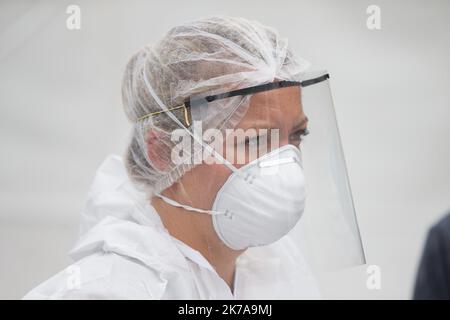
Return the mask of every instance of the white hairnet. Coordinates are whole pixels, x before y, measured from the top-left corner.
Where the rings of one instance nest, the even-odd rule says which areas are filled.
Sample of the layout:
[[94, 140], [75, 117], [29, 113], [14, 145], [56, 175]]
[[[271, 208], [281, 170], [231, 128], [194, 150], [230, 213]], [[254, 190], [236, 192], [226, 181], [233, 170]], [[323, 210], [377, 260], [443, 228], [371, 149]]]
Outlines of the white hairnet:
[[[174, 27], [155, 46], [146, 46], [134, 55], [127, 64], [123, 80], [122, 91], [125, 112], [134, 125], [131, 141], [125, 156], [127, 169], [132, 180], [150, 192], [159, 192], [170, 186], [195, 165], [188, 163], [176, 164], [171, 161], [171, 152], [175, 142], [171, 141], [171, 132], [180, 126], [165, 113], [139, 120], [143, 116], [182, 104], [188, 98], [206, 92], [219, 93], [279, 80], [300, 80], [302, 72], [309, 66], [306, 61], [294, 57], [288, 47], [288, 39], [280, 38], [275, 30], [259, 23], [241, 18], [221, 17], [215, 16]], [[214, 128], [222, 130], [235, 127], [246, 112], [249, 102], [249, 96], [239, 96], [208, 103], [208, 111], [202, 115], [203, 129]], [[177, 118], [182, 119], [182, 115], [172, 111]], [[148, 138], [154, 141], [149, 150]]]

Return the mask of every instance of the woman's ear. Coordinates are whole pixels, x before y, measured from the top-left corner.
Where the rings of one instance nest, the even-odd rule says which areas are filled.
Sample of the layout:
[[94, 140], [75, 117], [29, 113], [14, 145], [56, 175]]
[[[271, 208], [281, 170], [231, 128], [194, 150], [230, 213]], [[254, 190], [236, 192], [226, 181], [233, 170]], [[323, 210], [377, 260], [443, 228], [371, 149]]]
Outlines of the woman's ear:
[[171, 159], [171, 151], [169, 145], [163, 141], [167, 140], [165, 138], [165, 133], [153, 129], [149, 129], [146, 134], [145, 140], [147, 152], [148, 159], [150, 160], [152, 166], [156, 169], [160, 171], [167, 171], [170, 169]]

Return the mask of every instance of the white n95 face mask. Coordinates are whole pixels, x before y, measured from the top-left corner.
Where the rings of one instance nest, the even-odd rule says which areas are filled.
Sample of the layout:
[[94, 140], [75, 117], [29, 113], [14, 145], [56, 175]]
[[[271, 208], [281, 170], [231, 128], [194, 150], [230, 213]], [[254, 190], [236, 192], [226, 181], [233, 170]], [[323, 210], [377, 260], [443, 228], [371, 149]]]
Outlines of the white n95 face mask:
[[301, 217], [305, 204], [305, 183], [301, 161], [300, 150], [292, 145], [286, 145], [267, 154], [242, 167], [231, 175], [219, 191], [213, 204], [212, 211], [225, 212], [224, 214], [213, 215], [213, 222], [215, 230], [223, 242], [232, 249], [239, 250], [250, 247], [266, 245], [275, 242], [288, 233], [297, 223]]
[[292, 145], [285, 145], [249, 163], [238, 169], [234, 168], [233, 172], [218, 192], [211, 210], [203, 210], [183, 205], [160, 194], [156, 195], [172, 206], [181, 207], [191, 211], [211, 214], [214, 228], [218, 236], [227, 246], [234, 250], [241, 250], [250, 247], [266, 245], [275, 242], [285, 235], [297, 224], [303, 213], [305, 205], [305, 183], [301, 160], [300, 150]]

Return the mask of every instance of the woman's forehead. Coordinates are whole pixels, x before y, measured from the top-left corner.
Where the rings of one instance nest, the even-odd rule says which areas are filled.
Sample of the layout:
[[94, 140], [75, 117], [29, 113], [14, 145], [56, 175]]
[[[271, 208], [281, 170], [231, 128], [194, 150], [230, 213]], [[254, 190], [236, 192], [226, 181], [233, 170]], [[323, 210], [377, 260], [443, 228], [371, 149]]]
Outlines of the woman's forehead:
[[248, 109], [245, 115], [237, 126], [243, 129], [254, 128], [280, 128], [293, 127], [304, 119], [306, 118], [303, 112], [301, 101], [301, 89], [300, 86], [288, 87], [263, 92], [252, 95]]

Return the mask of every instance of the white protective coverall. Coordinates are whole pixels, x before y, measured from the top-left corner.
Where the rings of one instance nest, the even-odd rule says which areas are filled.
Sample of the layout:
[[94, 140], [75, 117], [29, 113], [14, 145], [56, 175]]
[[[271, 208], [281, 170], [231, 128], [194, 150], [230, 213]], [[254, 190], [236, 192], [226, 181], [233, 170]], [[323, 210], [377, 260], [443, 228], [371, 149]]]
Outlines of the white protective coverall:
[[291, 244], [289, 235], [269, 246], [248, 249], [237, 259], [234, 288], [234, 293], [205, 258], [197, 251], [171, 236], [164, 227], [157, 213], [143, 193], [139, 192], [132, 184], [128, 177], [121, 157], [112, 155], [105, 160], [97, 172], [82, 216], [81, 227], [81, 237], [69, 255], [76, 261], [71, 266], [52, 277], [29, 292], [23, 299], [314, 299], [319, 298], [318, 286], [297, 246]]

